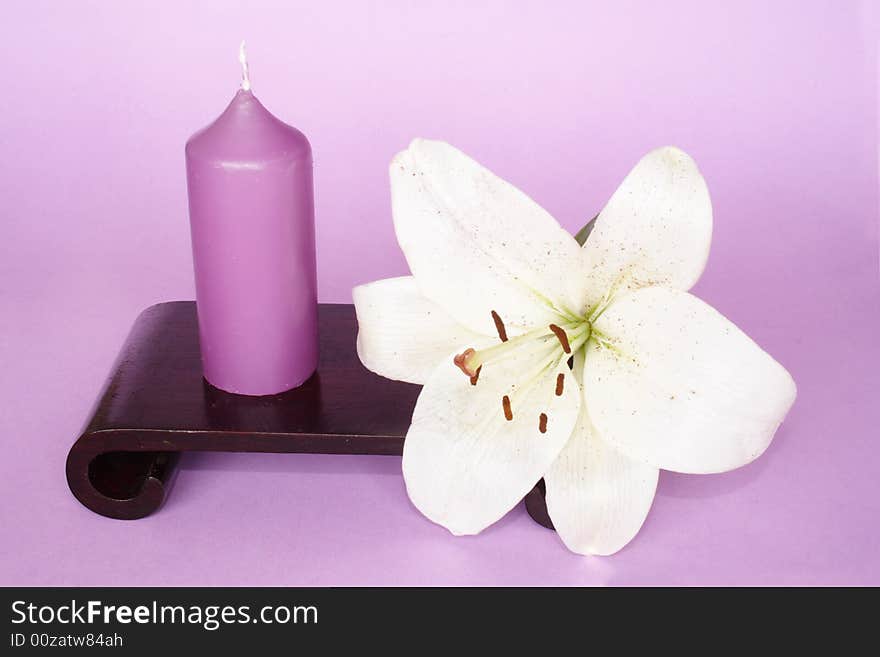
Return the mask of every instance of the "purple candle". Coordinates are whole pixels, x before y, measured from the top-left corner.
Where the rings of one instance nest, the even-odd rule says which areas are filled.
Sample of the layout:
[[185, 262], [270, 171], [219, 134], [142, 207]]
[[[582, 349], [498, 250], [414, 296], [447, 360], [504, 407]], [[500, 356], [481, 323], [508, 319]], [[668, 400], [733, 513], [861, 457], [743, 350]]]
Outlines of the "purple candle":
[[305, 135], [270, 114], [251, 92], [243, 43], [240, 52], [243, 74], [241, 88], [218, 119], [191, 137], [186, 145], [187, 180], [199, 325], [204, 376], [213, 386], [230, 392], [249, 395], [275, 394], [301, 385], [317, 367], [317, 307], [313, 193], [311, 149]]

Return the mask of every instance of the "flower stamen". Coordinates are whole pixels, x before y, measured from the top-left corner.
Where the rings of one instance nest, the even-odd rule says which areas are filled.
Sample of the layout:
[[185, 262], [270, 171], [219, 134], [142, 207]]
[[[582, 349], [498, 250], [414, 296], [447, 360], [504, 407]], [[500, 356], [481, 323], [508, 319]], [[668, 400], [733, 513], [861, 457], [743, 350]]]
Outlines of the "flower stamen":
[[564, 383], [565, 377], [564, 373], [560, 373], [557, 375], [555, 393], [557, 397], [562, 395], [564, 390]]
[[567, 334], [563, 329], [555, 324], [550, 324], [549, 328], [554, 334], [557, 338], [562, 346], [563, 349], [566, 354], [571, 354], [571, 349]]
[[502, 342], [507, 342], [508, 338], [504, 324], [502, 320], [496, 311], [492, 310], [491, 315], [495, 325], [499, 337]]
[[502, 399], [502, 405], [505, 418], [508, 421], [512, 421], [513, 417], [511, 406], [510, 399], [507, 395], [504, 395]]
[[545, 413], [541, 413], [539, 417], [539, 430], [542, 434], [546, 433], [548, 417]]

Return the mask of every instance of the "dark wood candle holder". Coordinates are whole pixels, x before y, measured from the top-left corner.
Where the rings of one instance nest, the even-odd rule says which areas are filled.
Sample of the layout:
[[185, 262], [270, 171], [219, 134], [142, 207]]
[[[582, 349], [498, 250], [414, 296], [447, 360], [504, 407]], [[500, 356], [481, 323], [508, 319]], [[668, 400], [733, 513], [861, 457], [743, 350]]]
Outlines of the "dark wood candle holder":
[[[321, 304], [319, 310], [320, 360], [317, 372], [301, 387], [274, 396], [250, 397], [227, 393], [211, 386], [202, 378], [195, 303], [190, 301], [160, 303], [145, 310], [137, 319], [85, 429], [69, 452], [66, 469], [70, 489], [80, 502], [95, 512], [111, 518], [138, 519], [155, 512], [171, 492], [181, 451], [400, 455], [420, 386], [387, 380], [364, 369], [355, 352], [357, 326], [353, 305]], [[541, 481], [526, 497], [527, 512], [539, 523], [550, 528]]]

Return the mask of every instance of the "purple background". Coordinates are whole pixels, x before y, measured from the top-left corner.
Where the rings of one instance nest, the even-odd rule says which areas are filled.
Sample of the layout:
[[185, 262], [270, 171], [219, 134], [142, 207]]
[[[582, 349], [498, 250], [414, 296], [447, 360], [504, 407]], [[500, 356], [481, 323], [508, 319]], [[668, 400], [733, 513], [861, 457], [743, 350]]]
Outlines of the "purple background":
[[[0, 106], [0, 425], [0, 584], [300, 584], [880, 584], [880, 378], [877, 147], [877, 7], [865, 2], [338, 2], [28, 2], [5, 2], [2, 22], [3, 100]], [[737, 472], [705, 477], [663, 473], [653, 509], [640, 535], [614, 558], [581, 558], [518, 509], [478, 537], [456, 539], [420, 516], [407, 501], [396, 457], [205, 455], [186, 458], [173, 495], [158, 515], [136, 522], [113, 521], [88, 512], [68, 493], [64, 459], [137, 312], [153, 302], [193, 297], [183, 153], [185, 139], [220, 113], [238, 85], [237, 45], [247, 37], [255, 92], [269, 109], [308, 134], [315, 150], [320, 298], [348, 303], [351, 285], [407, 271], [392, 234], [386, 169], [389, 158], [415, 135], [447, 139], [519, 186], [573, 230], [596, 212], [640, 155], [659, 144], [674, 143], [694, 155], [710, 185], [715, 209], [715, 238], [707, 272], [696, 290], [787, 366], [799, 384], [799, 399], [764, 458]]]

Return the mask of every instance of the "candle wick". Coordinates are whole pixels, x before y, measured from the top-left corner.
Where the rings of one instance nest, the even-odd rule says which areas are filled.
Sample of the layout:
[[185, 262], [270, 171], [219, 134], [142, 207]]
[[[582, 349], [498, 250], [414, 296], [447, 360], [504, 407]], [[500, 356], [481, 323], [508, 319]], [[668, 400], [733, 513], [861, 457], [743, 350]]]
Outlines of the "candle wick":
[[246, 44], [244, 40], [240, 43], [239, 55], [239, 59], [242, 69], [242, 79], [241, 86], [242, 90], [247, 91], [251, 90], [251, 84], [250, 80], [246, 52]]

